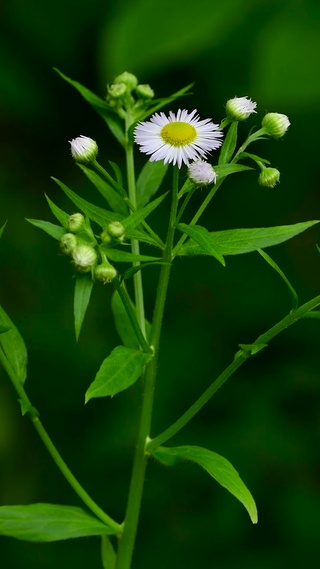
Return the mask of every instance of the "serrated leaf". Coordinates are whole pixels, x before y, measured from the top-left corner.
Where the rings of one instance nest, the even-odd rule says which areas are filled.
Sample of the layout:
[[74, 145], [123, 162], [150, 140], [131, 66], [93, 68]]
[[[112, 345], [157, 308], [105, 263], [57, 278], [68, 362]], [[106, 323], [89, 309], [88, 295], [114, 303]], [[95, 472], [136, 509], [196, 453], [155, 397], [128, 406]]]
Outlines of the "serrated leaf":
[[19, 384], [23, 385], [27, 376], [27, 352], [25, 344], [21, 335], [9, 317], [0, 305], [0, 325], [5, 328], [8, 328], [6, 332], [0, 335], [0, 359], [10, 378], [19, 382]]
[[140, 255], [134, 254], [128, 251], [129, 252], [117, 249], [109, 248], [105, 250], [105, 251], [108, 258], [113, 261], [118, 262], [138, 262], [155, 261], [159, 261], [160, 257], [149, 256], [145, 255]]
[[168, 164], [166, 164], [162, 161], [158, 161], [152, 162], [146, 162], [139, 175], [137, 180], [136, 189], [137, 193], [138, 209], [148, 203], [153, 196], [158, 190], [168, 169]]
[[115, 569], [116, 557], [116, 555], [110, 539], [105, 535], [101, 537], [101, 554], [103, 569]]
[[142, 374], [145, 366], [152, 358], [151, 354], [144, 353], [140, 351], [122, 346], [117, 346], [103, 362], [94, 380], [88, 389], [85, 396], [86, 404], [90, 399], [99, 397], [112, 396], [126, 389], [136, 382]]
[[125, 147], [126, 145], [126, 141], [122, 122], [120, 118], [106, 102], [78, 82], [71, 79], [55, 68], [55, 71], [66, 81], [73, 86], [106, 122], [110, 130], [121, 145]]
[[55, 178], [52, 178], [59, 186], [74, 204], [93, 221], [95, 222], [103, 228], [104, 228], [112, 221], [120, 221], [123, 217], [121, 214], [112, 212], [100, 207], [94, 205], [88, 202], [69, 189], [66, 185]]
[[74, 296], [74, 316], [75, 330], [76, 340], [78, 340], [83, 322], [89, 303], [92, 290], [93, 286], [93, 283], [91, 274], [87, 274], [76, 277]]
[[63, 227], [55, 225], [50, 222], [45, 221], [41, 220], [30, 219], [26, 219], [26, 221], [39, 228], [55, 239], [59, 241], [60, 241], [61, 237], [65, 234], [65, 230]]
[[[268, 227], [270, 228], [237, 229], [213, 232], [209, 232], [212, 245], [216, 248], [220, 255], [232, 255], [248, 253], [254, 251], [279, 244], [292, 238], [320, 222], [316, 219], [315, 221], [303, 222], [291, 225]], [[180, 255], [202, 255], [207, 253], [194, 241], [191, 240], [182, 246], [178, 253]]]
[[152, 452], [153, 456], [165, 464], [169, 465], [173, 465], [182, 460], [189, 460], [196, 463], [205, 469], [219, 484], [225, 488], [242, 503], [248, 512], [252, 522], [257, 524], [257, 509], [253, 497], [241, 479], [238, 473], [227, 459], [209, 450], [196, 446], [183, 446], [170, 448], [164, 447], [160, 447], [156, 450]]
[[233, 155], [236, 147], [237, 141], [237, 134], [238, 122], [232, 122], [230, 125], [226, 136], [220, 151], [219, 159], [218, 163], [221, 165], [229, 162]]
[[46, 195], [45, 196], [45, 197], [51, 210], [53, 214], [60, 223], [65, 229], [69, 229], [68, 228], [69, 219], [70, 215], [66, 213], [60, 208]]
[[17, 538], [21, 540], [35, 542], [50, 542], [87, 536], [111, 534], [116, 532], [96, 518], [90, 515], [80, 508], [76, 507], [39, 503], [35, 504], [22, 506], [4, 506], [0, 507], [0, 534]]
[[203, 251], [205, 255], [206, 254], [210, 255], [214, 257], [225, 267], [225, 262], [223, 257], [217, 249], [214, 244], [210, 234], [206, 228], [200, 226], [194, 225], [178, 224], [178, 228], [184, 233], [193, 239]]
[[239, 164], [221, 164], [213, 167], [216, 173], [219, 180], [231, 174], [248, 170], [252, 170], [254, 168], [245, 165]]
[[0, 239], [2, 235], [7, 223], [7, 220], [0, 229]]
[[108, 203], [113, 211], [118, 212], [124, 216], [128, 216], [128, 208], [122, 196], [95, 172], [89, 168], [84, 165], [80, 164], [78, 165], [84, 173]]
[[133, 213], [127, 218], [122, 220], [122, 225], [124, 226], [126, 234], [129, 235], [134, 228], [138, 225], [153, 211], [159, 206], [166, 196], [168, 192], [151, 202], [147, 205], [141, 209], [139, 209]]

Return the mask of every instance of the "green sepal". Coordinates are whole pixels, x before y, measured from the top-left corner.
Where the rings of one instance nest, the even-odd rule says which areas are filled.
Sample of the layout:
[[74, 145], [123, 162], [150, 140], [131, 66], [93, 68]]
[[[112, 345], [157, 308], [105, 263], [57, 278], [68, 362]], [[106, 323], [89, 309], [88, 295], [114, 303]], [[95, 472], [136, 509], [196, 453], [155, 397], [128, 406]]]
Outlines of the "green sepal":
[[51, 211], [56, 218], [65, 229], [68, 229], [68, 225], [70, 216], [69, 214], [65, 212], [60, 208], [45, 194], [45, 197], [47, 201]]
[[224, 164], [230, 162], [235, 150], [237, 142], [237, 136], [238, 122], [232, 122], [230, 125], [223, 144], [221, 148], [218, 164]]
[[83, 322], [89, 303], [92, 290], [93, 284], [91, 273], [85, 275], [81, 275], [77, 276], [75, 284], [74, 297], [74, 316], [75, 332], [76, 340], [78, 340]]
[[41, 220], [30, 219], [26, 219], [26, 221], [38, 228], [42, 230], [49, 235], [55, 239], [59, 241], [60, 241], [61, 238], [65, 233], [66, 232], [64, 228], [53, 223]]
[[204, 254], [210, 255], [214, 257], [225, 267], [225, 262], [223, 257], [214, 245], [211, 235], [206, 228], [196, 225], [189, 225], [181, 223], [177, 225], [178, 229], [193, 239], [197, 243], [199, 247], [203, 249]]
[[128, 216], [128, 208], [122, 196], [104, 180], [103, 180], [101, 176], [91, 169], [86, 166], [82, 164], [78, 164], [78, 165], [90, 181], [104, 198], [108, 203], [112, 210], [121, 214], [121, 216]]
[[246, 509], [253, 523], [257, 523], [257, 509], [253, 497], [241, 479], [238, 473], [227, 459], [209, 450], [196, 446], [181, 446], [179, 447], [159, 447], [154, 451], [152, 451], [152, 455], [161, 462], [166, 465], [170, 466], [174, 465], [182, 460], [188, 460], [196, 463], [207, 471], [219, 484], [225, 488], [235, 497], [241, 502]]
[[147, 161], [141, 171], [137, 179], [136, 188], [138, 208], [139, 208], [147, 204], [153, 196], [158, 190], [168, 169], [168, 164], [166, 164], [162, 161], [155, 161], [153, 162]]
[[51, 542], [88, 536], [101, 535], [110, 535], [116, 533], [114, 529], [112, 529], [82, 509], [76, 507], [39, 503], [37, 504], [18, 506], [4, 506], [0, 507], [0, 534], [31, 542]]
[[144, 353], [140, 351], [122, 346], [117, 346], [103, 362], [94, 380], [89, 387], [85, 396], [85, 403], [94, 398], [112, 396], [128, 388], [136, 382], [142, 374], [145, 366], [152, 358], [152, 354]]
[[27, 376], [27, 351], [23, 339], [18, 330], [2, 307], [0, 305], [0, 325], [5, 328], [9, 328], [6, 333], [0, 334], [0, 360], [12, 381], [16, 381], [21, 385], [23, 385]]
[[115, 569], [116, 559], [116, 555], [110, 539], [106, 535], [102, 535], [104, 536], [101, 536], [101, 557], [103, 569]]

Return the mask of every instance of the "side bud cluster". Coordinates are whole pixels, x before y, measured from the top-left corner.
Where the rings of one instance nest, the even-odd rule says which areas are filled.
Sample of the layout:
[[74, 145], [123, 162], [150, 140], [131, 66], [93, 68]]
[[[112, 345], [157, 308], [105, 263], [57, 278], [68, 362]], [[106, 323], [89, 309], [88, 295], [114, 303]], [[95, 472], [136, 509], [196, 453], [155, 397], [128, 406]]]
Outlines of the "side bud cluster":
[[139, 109], [150, 101], [154, 96], [154, 90], [147, 84], [139, 84], [137, 77], [133, 74], [125, 71], [116, 77], [111, 85], [107, 85], [107, 101], [114, 109], [121, 118], [125, 119], [127, 110]]
[[100, 236], [103, 243], [108, 244], [115, 240], [116, 241], [122, 242], [124, 239], [125, 235], [125, 231], [123, 226], [121, 222], [115, 221], [114, 222], [110, 222], [106, 228], [101, 234]]

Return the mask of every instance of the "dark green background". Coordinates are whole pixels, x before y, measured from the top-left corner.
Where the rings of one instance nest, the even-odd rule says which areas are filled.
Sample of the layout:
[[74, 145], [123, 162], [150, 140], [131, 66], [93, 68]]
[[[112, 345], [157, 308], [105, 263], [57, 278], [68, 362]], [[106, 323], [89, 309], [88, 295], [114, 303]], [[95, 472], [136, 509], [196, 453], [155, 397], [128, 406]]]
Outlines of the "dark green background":
[[[0, 226], [8, 218], [8, 225], [0, 244], [1, 274], [1, 303], [20, 329], [29, 349], [28, 393], [58, 447], [87, 490], [119, 522], [123, 517], [141, 397], [139, 384], [111, 400], [93, 400], [84, 408], [84, 394], [102, 360], [118, 342], [110, 311], [111, 288], [97, 286], [79, 343], [75, 344], [72, 317], [73, 272], [54, 241], [24, 221], [28, 217], [52, 220], [44, 198], [44, 192], [71, 214], [74, 210], [50, 179], [52, 174], [94, 201], [96, 196], [70, 158], [68, 140], [82, 133], [99, 141], [101, 163], [110, 159], [123, 165], [122, 151], [91, 108], [51, 69], [55, 66], [103, 97], [107, 83], [126, 68], [154, 88], [157, 96], [165, 96], [195, 80], [194, 94], [180, 104], [218, 122], [223, 118], [226, 99], [247, 94], [258, 102], [259, 114], [240, 127], [243, 136], [268, 110], [287, 114], [292, 124], [283, 141], [264, 141], [251, 150], [266, 156], [281, 172], [281, 184], [271, 190], [257, 186], [257, 173], [245, 173], [228, 179], [202, 221], [210, 229], [268, 226], [319, 218], [319, 2], [260, 0], [179, 0], [156, 3], [148, 1], [55, 0], [3, 0], [1, 7], [0, 59], [1, 63]], [[320, 525], [319, 446], [320, 425], [319, 322], [304, 320], [273, 341], [270, 348], [244, 366], [171, 444], [199, 444], [224, 455], [234, 464], [256, 498], [260, 517], [258, 526], [252, 526], [244, 509], [202, 471], [188, 464], [170, 470], [151, 462], [148, 470], [134, 568], [281, 568], [308, 564], [318, 554]], [[281, 280], [256, 254], [228, 258], [226, 269], [212, 259], [179, 259], [174, 267], [164, 326], [153, 435], [168, 426], [231, 360], [239, 342], [247, 344], [290, 311], [289, 296]], [[21, 417], [14, 391], [1, 370], [0, 395], [0, 504], [43, 502], [80, 505], [47, 454], [28, 420]], [[91, 538], [47, 545], [28, 544], [1, 537], [0, 564], [11, 569], [71, 567], [99, 569], [99, 539]], [[320, 232], [316, 227], [291, 242], [269, 250], [298, 291], [302, 303], [319, 293], [319, 256], [315, 247]], [[145, 270], [146, 304], [151, 318], [157, 273], [155, 269]], [[163, 233], [166, 207], [157, 226]]]

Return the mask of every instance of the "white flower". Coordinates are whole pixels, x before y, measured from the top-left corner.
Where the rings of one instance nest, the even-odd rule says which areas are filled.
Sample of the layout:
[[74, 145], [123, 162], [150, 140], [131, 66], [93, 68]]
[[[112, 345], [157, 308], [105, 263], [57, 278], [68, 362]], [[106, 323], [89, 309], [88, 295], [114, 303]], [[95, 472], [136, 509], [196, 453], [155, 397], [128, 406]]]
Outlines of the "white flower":
[[73, 157], [77, 162], [82, 163], [87, 163], [92, 161], [96, 158], [98, 151], [98, 147], [96, 141], [88, 137], [82, 135], [70, 141], [69, 142], [71, 146], [71, 153]]
[[253, 101], [246, 96], [244, 97], [235, 97], [227, 101], [226, 108], [227, 116], [233, 121], [238, 121], [247, 119], [252, 113], [256, 113], [256, 109], [257, 103]]
[[150, 155], [150, 161], [155, 161], [164, 160], [164, 163], [172, 163], [180, 168], [184, 164], [189, 165], [189, 161], [193, 161], [206, 156], [207, 153], [220, 147], [222, 143], [221, 139], [224, 135], [219, 129], [219, 125], [213, 123], [211, 119], [199, 120], [196, 109], [190, 113], [186, 110], [179, 110], [176, 114], [170, 111], [168, 118], [163, 112], [154, 114], [149, 121], [145, 121], [138, 124], [135, 129], [134, 134], [135, 141], [140, 147], [140, 151]]
[[216, 182], [216, 173], [213, 168], [209, 163], [202, 160], [194, 162], [189, 166], [188, 173], [189, 177], [191, 181], [198, 185], [205, 185]]

